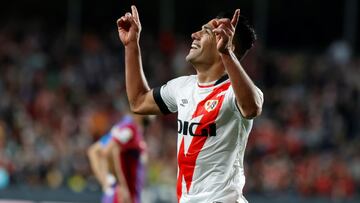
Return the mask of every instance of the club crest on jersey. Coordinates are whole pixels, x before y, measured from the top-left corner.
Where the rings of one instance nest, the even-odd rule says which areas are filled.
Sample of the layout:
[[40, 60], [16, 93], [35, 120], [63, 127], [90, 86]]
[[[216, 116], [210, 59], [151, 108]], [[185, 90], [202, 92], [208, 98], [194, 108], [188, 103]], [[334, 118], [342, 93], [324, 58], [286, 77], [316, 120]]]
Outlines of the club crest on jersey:
[[205, 110], [209, 112], [215, 109], [217, 105], [219, 102], [218, 100], [208, 100], [207, 102], [206, 100], [205, 106]]

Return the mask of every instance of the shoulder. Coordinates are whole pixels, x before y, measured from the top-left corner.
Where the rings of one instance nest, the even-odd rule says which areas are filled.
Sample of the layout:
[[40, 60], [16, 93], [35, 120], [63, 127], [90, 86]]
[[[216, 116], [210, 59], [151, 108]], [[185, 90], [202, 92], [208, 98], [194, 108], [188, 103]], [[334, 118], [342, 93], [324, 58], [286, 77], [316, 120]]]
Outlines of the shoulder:
[[129, 141], [133, 136], [134, 134], [134, 130], [132, 126], [130, 125], [126, 125], [122, 126], [116, 126], [112, 128], [111, 133], [112, 137], [121, 142], [121, 143], [125, 143]]
[[183, 86], [187, 84], [191, 84], [195, 82], [196, 84], [196, 75], [189, 75], [187, 76], [181, 76], [173, 79], [167, 82], [167, 84], [172, 85], [179, 85]]

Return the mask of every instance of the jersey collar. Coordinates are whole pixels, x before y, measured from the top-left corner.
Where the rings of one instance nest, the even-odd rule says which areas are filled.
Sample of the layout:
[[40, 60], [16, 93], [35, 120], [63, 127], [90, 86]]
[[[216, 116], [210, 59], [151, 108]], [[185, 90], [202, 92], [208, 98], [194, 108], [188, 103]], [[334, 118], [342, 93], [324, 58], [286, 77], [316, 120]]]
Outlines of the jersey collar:
[[219, 84], [220, 84], [225, 81], [229, 78], [228, 74], [223, 75], [220, 79], [219, 79], [215, 81], [207, 83], [198, 83], [198, 87], [202, 88], [206, 88], [215, 86]]

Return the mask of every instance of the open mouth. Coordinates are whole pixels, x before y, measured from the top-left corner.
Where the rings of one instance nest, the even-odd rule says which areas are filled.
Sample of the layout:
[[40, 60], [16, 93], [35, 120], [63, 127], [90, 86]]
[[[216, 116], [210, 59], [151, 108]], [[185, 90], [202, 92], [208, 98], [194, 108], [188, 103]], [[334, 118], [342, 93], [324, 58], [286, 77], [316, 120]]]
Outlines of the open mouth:
[[192, 43], [191, 48], [192, 49], [199, 49], [200, 47], [201, 46], [195, 43]]

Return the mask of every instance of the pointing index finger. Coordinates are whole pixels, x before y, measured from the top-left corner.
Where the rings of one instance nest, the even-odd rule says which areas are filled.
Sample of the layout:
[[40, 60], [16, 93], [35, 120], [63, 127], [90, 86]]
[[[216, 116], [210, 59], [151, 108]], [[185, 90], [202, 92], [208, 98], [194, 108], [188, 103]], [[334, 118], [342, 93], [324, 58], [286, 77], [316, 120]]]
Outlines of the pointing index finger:
[[137, 9], [135, 5], [132, 5], [131, 7], [132, 11], [132, 15], [137, 22], [139, 21], [139, 17]]
[[240, 9], [236, 9], [236, 10], [231, 21], [231, 24], [236, 28], [240, 14]]

